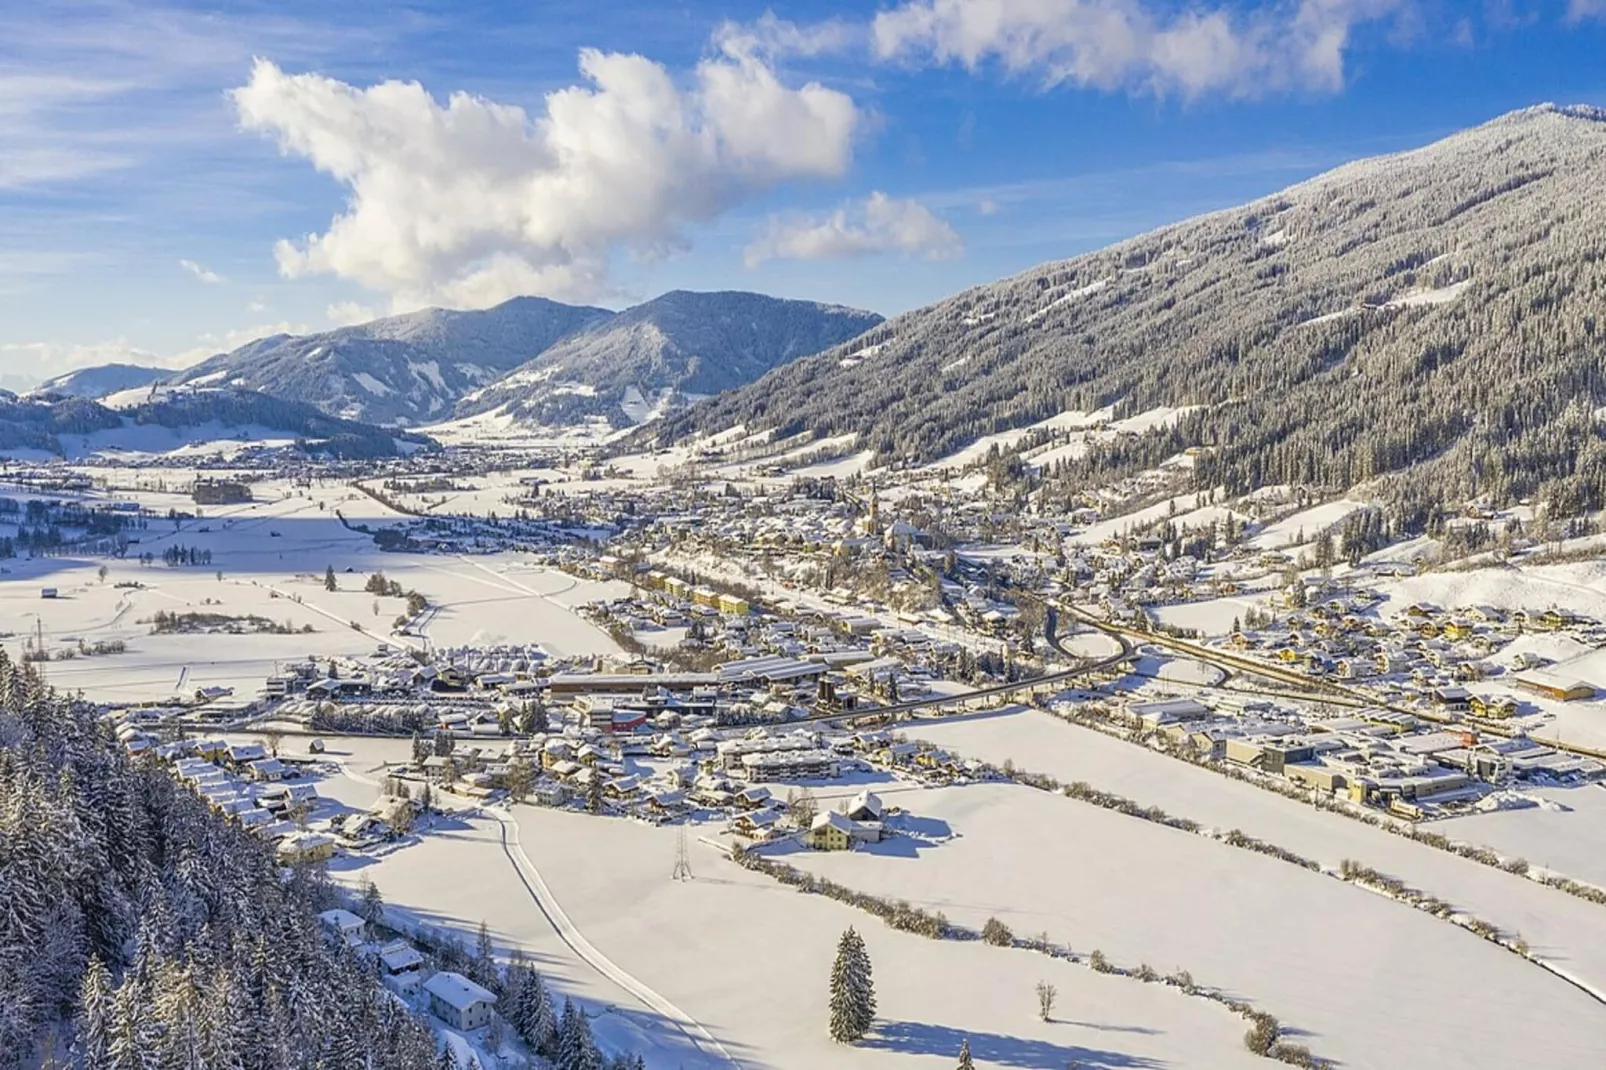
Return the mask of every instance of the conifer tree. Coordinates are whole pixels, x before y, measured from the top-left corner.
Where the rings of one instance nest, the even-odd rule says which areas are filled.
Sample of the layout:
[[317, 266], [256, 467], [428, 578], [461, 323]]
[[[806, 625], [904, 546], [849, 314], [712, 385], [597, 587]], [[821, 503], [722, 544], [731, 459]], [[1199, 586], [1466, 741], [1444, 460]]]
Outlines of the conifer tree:
[[371, 879], [365, 879], [362, 888], [360, 909], [362, 917], [371, 925], [379, 924], [384, 918], [384, 905], [382, 893]]
[[80, 991], [76, 1051], [79, 1061], [86, 1067], [97, 1067], [109, 1064], [114, 1012], [110, 976], [98, 954], [91, 958]]
[[864, 943], [854, 928], [850, 927], [840, 937], [830, 979], [830, 1033], [833, 1039], [841, 1043], [853, 1043], [863, 1038], [873, 1023], [876, 1008], [871, 965]]

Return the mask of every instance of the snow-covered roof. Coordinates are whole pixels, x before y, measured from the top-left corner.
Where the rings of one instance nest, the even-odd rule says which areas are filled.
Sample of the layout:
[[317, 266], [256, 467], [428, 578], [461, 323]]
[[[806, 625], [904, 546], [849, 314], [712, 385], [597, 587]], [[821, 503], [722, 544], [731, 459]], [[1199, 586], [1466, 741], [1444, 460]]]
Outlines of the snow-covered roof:
[[432, 975], [424, 984], [423, 989], [442, 1002], [459, 1010], [465, 1010], [478, 1003], [494, 1004], [497, 998], [493, 993], [458, 973], [451, 971], [441, 971]]
[[351, 912], [340, 908], [336, 908], [322, 911], [318, 916], [325, 925], [343, 931], [361, 928], [364, 924], [363, 919]]
[[811, 829], [818, 829], [830, 826], [850, 834], [858, 829], [858, 823], [836, 811], [825, 811], [816, 815], [811, 823]]
[[397, 942], [385, 947], [380, 954], [381, 961], [393, 973], [417, 967], [423, 963], [423, 956], [417, 949], [403, 942]]

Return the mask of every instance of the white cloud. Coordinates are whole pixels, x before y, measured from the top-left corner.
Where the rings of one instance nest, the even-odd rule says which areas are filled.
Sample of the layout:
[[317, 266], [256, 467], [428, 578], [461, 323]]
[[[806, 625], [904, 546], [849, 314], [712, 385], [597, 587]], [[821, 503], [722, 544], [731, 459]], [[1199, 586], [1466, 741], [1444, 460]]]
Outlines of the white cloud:
[[245, 311], [250, 314], [258, 315], [267, 311], [268, 307], [265, 301], [259, 297], [253, 299], [246, 304]]
[[156, 362], [166, 367], [183, 368], [220, 353], [231, 351], [249, 342], [273, 335], [285, 334], [296, 335], [308, 333], [313, 329], [305, 324], [288, 321], [268, 322], [217, 332], [206, 332], [198, 336], [195, 345], [179, 352], [168, 355]]
[[866, 36], [865, 27], [835, 18], [814, 24], [802, 25], [777, 17], [770, 11], [751, 23], [724, 22], [715, 32], [714, 41], [723, 51], [776, 57], [791, 56], [814, 56], [840, 52], [856, 44], [862, 44]]
[[368, 322], [378, 317], [378, 313], [370, 307], [354, 301], [345, 301], [329, 305], [326, 309], [326, 318], [337, 326], [348, 326]]
[[316, 74], [291, 75], [263, 59], [232, 97], [243, 127], [275, 136], [283, 152], [300, 156], [350, 188], [349, 207], [323, 233], [278, 243], [274, 252], [283, 275], [333, 274], [390, 296], [396, 310], [432, 303], [481, 307], [523, 292], [582, 299], [605, 293], [609, 256], [616, 247], [647, 254], [673, 247], [685, 226], [712, 219], [748, 197], [788, 180], [840, 177], [850, 166], [859, 113], [848, 95], [811, 83], [795, 89], [783, 84], [752, 43], [730, 38], [680, 85], [663, 66], [640, 56], [582, 50], [579, 67], [586, 83], [551, 92], [540, 115], [459, 92], [440, 103], [416, 83], [388, 82], [362, 89]]
[[1567, 14], [1568, 22], [1576, 23], [1590, 19], [1606, 19], [1606, 0], [1569, 0]]
[[211, 285], [221, 284], [226, 281], [222, 276], [212, 271], [196, 261], [182, 258], [179, 262], [180, 267], [204, 284]]
[[1069, 84], [1108, 91], [1127, 90], [1192, 98], [1212, 93], [1244, 98], [1288, 90], [1337, 91], [1345, 81], [1344, 57], [1354, 25], [1395, 13], [1407, 0], [1301, 0], [1272, 4], [1250, 11], [1198, 6], [1175, 11], [1155, 10], [1140, 0], [912, 0], [877, 15], [873, 25], [874, 47], [880, 59], [959, 64], [972, 69], [994, 61], [1010, 73], [1040, 77], [1045, 85]]
[[274, 334], [302, 334], [311, 330], [307, 325], [283, 321], [275, 323], [261, 323], [229, 331], [203, 333], [196, 338], [196, 344], [178, 352], [163, 354], [133, 344], [122, 338], [87, 344], [52, 342], [0, 342], [0, 378], [32, 385], [75, 369], [113, 363], [126, 363], [176, 369], [187, 367], [218, 353], [232, 350], [248, 342]]
[[81, 344], [42, 342], [0, 343], [0, 369], [7, 377], [31, 386], [75, 369], [111, 363], [124, 363], [161, 366], [163, 362], [156, 353], [134, 346], [122, 338], [97, 343]]
[[805, 216], [771, 217], [764, 233], [749, 246], [744, 257], [749, 268], [771, 259], [841, 259], [888, 252], [897, 252], [941, 260], [961, 254], [963, 244], [955, 231], [916, 200], [891, 198], [878, 190], [859, 203], [843, 207], [822, 218]]

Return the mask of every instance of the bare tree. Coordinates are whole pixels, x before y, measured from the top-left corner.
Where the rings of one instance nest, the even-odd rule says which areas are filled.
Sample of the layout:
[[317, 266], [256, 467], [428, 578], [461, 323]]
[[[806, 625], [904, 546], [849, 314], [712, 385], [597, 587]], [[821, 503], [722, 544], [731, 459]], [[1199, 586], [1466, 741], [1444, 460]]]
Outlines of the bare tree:
[[275, 758], [279, 755], [282, 742], [284, 738], [284, 733], [277, 729], [265, 729], [261, 734], [261, 742]]
[[1057, 988], [1052, 984], [1045, 981], [1039, 981], [1035, 989], [1038, 1001], [1039, 1015], [1044, 1022], [1052, 1022], [1052, 1014], [1057, 996]]

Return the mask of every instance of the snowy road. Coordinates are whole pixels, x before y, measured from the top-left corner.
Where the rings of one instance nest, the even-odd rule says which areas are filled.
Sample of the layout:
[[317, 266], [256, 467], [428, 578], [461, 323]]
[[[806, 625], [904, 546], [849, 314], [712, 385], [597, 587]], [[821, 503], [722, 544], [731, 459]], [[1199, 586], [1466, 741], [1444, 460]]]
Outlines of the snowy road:
[[[587, 940], [565, 912], [520, 844], [518, 825], [510, 816], [490, 808], [480, 808], [478, 812], [498, 821], [502, 849], [531, 898], [555, 933], [583, 962], [676, 1027], [700, 1052], [735, 1068], [741, 1065], [705, 1027], [642, 981], [616, 964]], [[339, 766], [344, 775], [360, 783], [378, 788], [379, 782], [355, 770], [346, 759], [329, 756], [328, 760]], [[474, 800], [452, 796], [472, 805]]]

